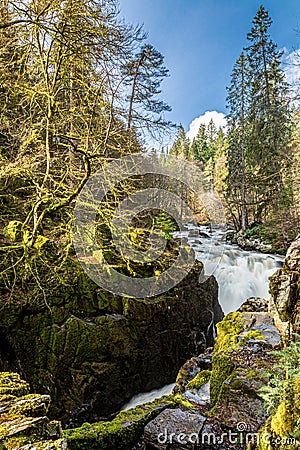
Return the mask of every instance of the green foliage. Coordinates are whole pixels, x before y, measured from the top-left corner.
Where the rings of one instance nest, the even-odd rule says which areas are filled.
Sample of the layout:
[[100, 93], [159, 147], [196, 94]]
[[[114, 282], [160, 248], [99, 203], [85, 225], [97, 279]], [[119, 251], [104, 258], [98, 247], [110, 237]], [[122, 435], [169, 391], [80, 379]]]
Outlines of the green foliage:
[[154, 229], [159, 229], [163, 231], [167, 239], [172, 239], [172, 237], [171, 233], [177, 230], [178, 228], [176, 224], [173, 219], [164, 212], [162, 212], [157, 216], [156, 215], [155, 219]]
[[161, 92], [160, 85], [163, 80], [168, 74], [168, 70], [164, 67], [163, 62], [164, 58], [151, 44], [144, 44], [137, 54], [132, 57], [123, 68], [123, 72], [126, 78], [126, 84], [130, 85], [129, 106], [129, 111], [128, 115], [127, 128], [130, 130], [133, 124], [137, 124], [141, 127], [141, 107], [145, 111], [143, 119], [146, 125], [153, 125], [153, 121], [162, 128], [169, 124], [162, 118], [162, 113], [171, 110], [170, 106], [159, 99], [158, 96]]
[[185, 131], [182, 125], [180, 125], [174, 142], [170, 150], [170, 154], [171, 156], [180, 157], [187, 159], [188, 157], [190, 144], [188, 139], [186, 136]]
[[[295, 340], [290, 342], [288, 346], [280, 350], [274, 351], [271, 353], [276, 360], [277, 361], [272, 370], [268, 374], [270, 378], [269, 383], [260, 390], [260, 395], [263, 399], [268, 410], [274, 410], [282, 401], [286, 401], [289, 404], [291, 390], [294, 379], [300, 377], [300, 348], [299, 335], [295, 334], [294, 337]], [[293, 408], [292, 403], [289, 407]]]
[[[70, 268], [78, 272], [71, 244], [71, 231], [74, 202], [89, 177], [102, 168], [112, 159], [144, 150], [137, 137], [146, 122], [155, 132], [155, 122], [161, 131], [168, 125], [161, 117], [161, 113], [170, 109], [159, 100], [160, 84], [169, 71], [163, 66], [163, 56], [149, 44], [144, 43], [146, 37], [141, 28], [125, 23], [118, 11], [118, 0], [104, 2], [82, 0], [59, 2], [29, 2], [22, 0], [15, 2], [8, 0], [0, 10], [0, 75], [1, 81], [0, 104], [0, 198], [1, 218], [0, 253], [0, 293], [5, 303], [12, 302], [27, 308], [29, 304], [49, 307], [61, 286], [71, 287]], [[134, 190], [134, 182], [124, 183], [107, 196], [98, 211], [100, 218], [108, 221], [117, 203]], [[113, 248], [107, 248], [107, 235], [104, 240], [104, 257], [125, 272], [137, 273]], [[129, 98], [123, 94], [131, 91], [133, 95]], [[136, 71], [137, 60], [141, 69]]]
[[227, 198], [231, 215], [237, 229], [246, 229], [249, 220], [268, 220], [276, 216], [284, 217], [294, 202], [291, 187], [290, 167], [292, 159], [290, 155], [289, 142], [291, 138], [291, 108], [287, 86], [281, 66], [281, 58], [282, 54], [270, 37], [269, 31], [272, 21], [267, 11], [261, 6], [253, 20], [251, 30], [247, 37], [249, 44], [244, 50], [234, 65], [230, 86], [228, 90], [229, 122], [228, 183]]
[[279, 224], [279, 217], [272, 219], [272, 221], [261, 223], [256, 224], [250, 228], [247, 228], [246, 233], [250, 238], [258, 239], [268, 245], [268, 244], [272, 245], [272, 250], [269, 252], [280, 253], [285, 253], [293, 239], [294, 239], [296, 230], [294, 228], [288, 229], [284, 226], [282, 220]]

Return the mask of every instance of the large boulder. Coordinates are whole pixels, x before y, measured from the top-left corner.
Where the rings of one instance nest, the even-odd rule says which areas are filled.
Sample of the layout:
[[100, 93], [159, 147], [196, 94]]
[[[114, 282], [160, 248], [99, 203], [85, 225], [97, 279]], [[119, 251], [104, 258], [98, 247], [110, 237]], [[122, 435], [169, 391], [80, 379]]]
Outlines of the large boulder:
[[29, 385], [15, 373], [2, 372], [0, 375], [0, 435], [1, 449], [6, 450], [65, 450], [68, 448], [67, 441], [61, 437], [61, 427], [59, 422], [55, 421], [50, 421], [47, 416], [50, 401], [50, 397], [46, 395], [34, 394], [29, 394]]
[[[298, 324], [300, 317], [300, 236], [290, 245], [282, 268], [277, 271], [271, 278], [270, 283], [270, 290], [272, 297], [272, 301], [271, 303], [277, 312], [280, 319], [284, 322], [289, 322], [293, 324]], [[298, 328], [296, 325], [295, 327], [296, 331]]]
[[144, 437], [146, 445], [156, 449], [163, 450], [173, 449], [184, 450], [193, 450], [199, 441], [200, 434], [206, 420], [202, 415], [194, 411], [184, 411], [179, 408], [175, 409], [166, 409], [161, 413], [152, 421], [147, 424], [144, 431]]
[[178, 285], [165, 294], [155, 298], [140, 299], [116, 297], [100, 289], [89, 280], [81, 277], [73, 298], [66, 294], [59, 297], [57, 292], [50, 310], [45, 307], [32, 309], [29, 305], [6, 304], [1, 312], [0, 323], [1, 344], [0, 370], [20, 370], [35, 391], [51, 395], [52, 401], [50, 416], [58, 418], [70, 425], [78, 425], [83, 422], [104, 419], [117, 411], [135, 394], [160, 387], [175, 380], [179, 368], [187, 359], [204, 351], [214, 340], [214, 324], [224, 317], [218, 301], [218, 289], [216, 281], [212, 276], [200, 284], [199, 278], [203, 265], [198, 261], [187, 277]]
[[280, 341], [280, 334], [274, 323], [274, 316], [266, 312], [246, 312], [229, 313], [217, 326], [218, 334], [212, 357], [207, 353], [191, 359], [181, 368], [177, 381], [174, 398], [178, 404], [177, 409], [166, 409], [153, 420], [147, 424], [144, 430], [144, 440], [147, 449], [184, 449], [195, 448], [195, 444], [199, 444], [201, 449], [208, 450], [232, 450], [237, 448], [245, 450], [254, 447], [259, 430], [265, 423], [268, 416], [261, 394], [260, 390], [268, 381], [267, 371], [275, 364], [269, 352], [278, 348]]

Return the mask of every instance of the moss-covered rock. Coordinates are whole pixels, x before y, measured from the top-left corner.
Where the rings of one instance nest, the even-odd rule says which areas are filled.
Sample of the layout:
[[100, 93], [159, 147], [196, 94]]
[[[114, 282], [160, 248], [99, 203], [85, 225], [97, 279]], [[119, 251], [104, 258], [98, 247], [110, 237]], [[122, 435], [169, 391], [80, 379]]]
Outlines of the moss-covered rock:
[[[287, 321], [293, 324], [298, 324], [300, 317], [300, 237], [292, 243], [292, 244], [289, 248], [282, 268], [277, 271], [270, 279], [270, 291], [272, 295], [272, 300], [280, 318], [283, 322]], [[299, 326], [295, 325], [295, 330], [299, 332]]]
[[32, 305], [6, 304], [1, 313], [0, 328], [6, 344], [1, 356], [0, 369], [15, 369], [20, 360], [23, 373], [35, 391], [52, 396], [49, 417], [56, 417], [68, 424], [79, 425], [85, 421], [103, 420], [118, 410], [135, 394], [157, 388], [174, 380], [180, 366], [190, 357], [200, 353], [213, 344], [213, 330], [209, 325], [213, 315], [216, 322], [222, 319], [223, 314], [217, 299], [217, 284], [212, 276], [203, 283], [197, 282], [203, 265], [199, 262], [182, 282], [165, 294], [155, 298], [141, 299], [115, 297], [99, 288], [81, 272], [75, 264], [70, 267], [74, 273], [73, 291], [67, 283], [64, 293], [61, 284], [53, 296], [50, 309]]
[[68, 447], [72, 450], [127, 450], [132, 450], [134, 445], [143, 433], [144, 426], [166, 408], [175, 407], [175, 403], [172, 397], [169, 397], [164, 397], [151, 403], [139, 406], [131, 410], [126, 411], [122, 411], [116, 416], [114, 420], [107, 422], [102, 422], [91, 424], [86, 423], [79, 428], [67, 430], [62, 432], [68, 443]]
[[217, 338], [214, 349], [214, 355], [222, 351], [227, 351], [236, 346], [238, 342], [238, 337], [245, 329], [242, 318], [242, 314], [238, 312], [232, 312], [227, 315], [222, 321], [217, 324]]
[[0, 440], [1, 450], [22, 450], [33, 449], [38, 450], [47, 449], [52, 450], [59, 449], [63, 450], [67, 448], [66, 441], [59, 439], [61, 432], [61, 426], [59, 422], [55, 421], [50, 421], [46, 415], [49, 405], [50, 400], [49, 396], [34, 394], [28, 394], [28, 384], [15, 373], [0, 373], [0, 392], [3, 392], [0, 396]]
[[298, 450], [300, 449], [300, 426], [299, 422], [300, 414], [300, 378], [295, 378], [292, 382], [288, 393], [271, 415], [264, 426], [260, 431], [259, 450], [283, 450], [289, 447]]
[[238, 313], [231, 313], [217, 326], [218, 334], [212, 360], [212, 370], [210, 380], [211, 392], [211, 406], [210, 417], [216, 419], [226, 427], [236, 429], [238, 423], [246, 423], [251, 430], [257, 431], [265, 422], [267, 415], [262, 399], [259, 395], [259, 389], [267, 383], [268, 379], [264, 372], [272, 366], [273, 362], [269, 353], [271, 349], [276, 348], [280, 341], [280, 335], [274, 324], [272, 315], [262, 312], [240, 312]]
[[46, 395], [33, 394], [29, 394], [18, 398], [14, 396], [0, 396], [1, 410], [1, 414], [13, 415], [17, 412], [23, 415], [31, 417], [45, 416], [47, 414], [50, 402], [50, 396]]
[[3, 372], [1, 373], [0, 374], [0, 395], [7, 395], [20, 396], [25, 395], [29, 393], [29, 384], [20, 378], [19, 374], [15, 373]]
[[186, 389], [198, 389], [203, 385], [209, 381], [211, 377], [211, 371], [209, 370], [204, 370], [200, 372], [199, 372], [194, 379], [193, 379], [186, 385]]
[[199, 355], [200, 356], [193, 357], [186, 361], [177, 374], [175, 387], [173, 389], [173, 393], [175, 394], [184, 392], [186, 387], [200, 372], [205, 371], [211, 371], [212, 361], [212, 348], [208, 348], [204, 353]]

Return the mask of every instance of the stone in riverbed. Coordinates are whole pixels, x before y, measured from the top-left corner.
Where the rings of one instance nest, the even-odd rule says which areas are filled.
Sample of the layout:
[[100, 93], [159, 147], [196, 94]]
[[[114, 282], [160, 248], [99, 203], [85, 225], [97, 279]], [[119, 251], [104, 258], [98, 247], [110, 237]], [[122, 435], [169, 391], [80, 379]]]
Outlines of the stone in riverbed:
[[[272, 306], [278, 314], [281, 321], [286, 322], [291, 322], [296, 325], [299, 321], [300, 315], [300, 236], [291, 245], [287, 252], [283, 267], [276, 272], [270, 279], [270, 290], [272, 297]], [[294, 330], [299, 331], [297, 325]]]
[[33, 444], [31, 444], [24, 446], [21, 447], [17, 450], [65, 450], [68, 448], [66, 439], [59, 439], [59, 440], [51, 442], [47, 441], [44, 441]]
[[206, 420], [206, 418], [196, 412], [188, 411], [183, 411], [179, 409], [167, 409], [165, 410], [145, 427], [144, 436], [146, 445], [159, 450], [174, 449], [183, 450], [194, 449], [195, 445], [200, 439], [200, 434]]
[[268, 300], [263, 298], [257, 297], [250, 297], [241, 305], [237, 311], [242, 312], [268, 312]]
[[176, 380], [176, 384], [173, 390], [173, 394], [184, 392], [186, 385], [197, 376], [198, 373], [204, 370], [210, 370], [212, 362], [212, 348], [208, 348], [204, 353], [198, 356], [193, 357], [186, 362], [180, 369], [177, 376]]
[[194, 387], [189, 389], [188, 387], [183, 394], [181, 395], [191, 402], [195, 403], [200, 406], [210, 405], [210, 383], [208, 380], [208, 382], [204, 384], [198, 388]]

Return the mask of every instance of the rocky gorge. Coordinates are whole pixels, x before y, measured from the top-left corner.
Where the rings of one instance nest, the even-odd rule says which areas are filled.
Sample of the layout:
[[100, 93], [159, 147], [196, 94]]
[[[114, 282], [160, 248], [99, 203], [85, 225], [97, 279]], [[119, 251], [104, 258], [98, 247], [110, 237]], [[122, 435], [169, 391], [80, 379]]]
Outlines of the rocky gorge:
[[213, 344], [214, 324], [222, 319], [223, 314], [218, 301], [217, 284], [213, 276], [201, 284], [197, 281], [203, 266], [199, 261], [186, 279], [166, 294], [156, 298], [141, 300], [129, 298], [117, 298], [102, 291], [82, 276], [77, 282], [81, 298], [72, 298], [67, 303], [57, 298], [57, 304], [49, 310], [34, 310], [22, 305], [7, 305], [1, 312], [1, 358], [0, 367], [2, 371], [17, 371], [29, 383], [33, 390], [51, 396], [50, 416], [61, 419], [67, 425], [78, 425], [87, 420], [92, 421], [108, 418], [119, 410], [124, 403], [136, 393], [156, 388], [175, 379], [179, 368], [191, 355], [200, 353]]
[[[78, 318], [69, 313], [66, 319], [55, 324], [52, 317], [42, 321], [41, 316], [29, 315], [23, 319], [25, 323], [34, 320], [39, 333], [30, 341], [29, 332], [20, 339], [20, 329], [15, 324], [14, 334], [2, 329], [4, 337], [2, 348], [1, 369], [10, 371], [2, 374], [0, 406], [1, 414], [0, 431], [4, 449], [53, 449], [57, 448], [92, 449], [175, 448], [232, 449], [237, 448], [266, 450], [287, 448], [286, 443], [298, 449], [298, 379], [292, 382], [288, 397], [279, 403], [272, 411], [268, 411], [259, 392], [268, 383], [270, 370], [277, 365], [272, 353], [287, 340], [292, 328], [296, 331], [299, 317], [300, 265], [300, 239], [290, 247], [283, 265], [270, 280], [271, 299], [267, 301], [256, 298], [248, 300], [235, 312], [229, 313], [222, 321], [222, 313], [214, 295], [207, 296], [207, 291], [215, 293], [218, 286], [211, 276], [205, 282], [195, 286], [195, 277], [202, 269], [201, 263], [196, 264], [195, 272], [172, 292], [155, 302], [121, 300], [122, 310], [106, 311], [101, 321], [117, 325], [113, 332], [102, 336], [115, 352], [109, 362], [101, 359], [96, 347], [87, 348], [100, 336], [92, 332], [110, 328], [96, 325], [96, 319]], [[144, 388], [152, 376], [156, 376], [157, 383], [148, 384], [146, 390], [174, 380], [178, 371], [176, 385], [171, 395], [120, 413], [112, 420], [105, 420], [103, 410], [108, 415], [114, 411], [104, 403], [113, 399], [112, 392], [101, 388], [106, 381], [110, 387], [118, 388], [119, 405], [130, 396]], [[47, 336], [52, 348], [62, 351], [61, 360], [55, 361], [49, 350], [42, 364], [35, 346], [41, 345], [40, 336], [44, 329], [42, 344]], [[73, 412], [74, 424], [89, 421], [78, 427], [62, 431], [59, 422], [54, 426], [50, 419], [67, 417], [68, 412]], [[161, 328], [147, 335], [147, 319], [160, 318]], [[217, 326], [217, 338], [213, 349], [213, 334], [210, 325], [213, 309]], [[40, 395], [28, 394], [29, 385], [13, 374], [13, 370], [20, 373]], [[144, 325], [138, 336], [126, 335], [126, 322], [137, 331], [140, 325]], [[51, 391], [55, 406], [49, 410], [50, 398], [44, 387]], [[198, 298], [205, 299], [206, 309], [196, 307]], [[148, 352], [147, 367], [142, 358], [142, 349]], [[133, 365], [124, 378], [126, 360]], [[135, 385], [131, 375], [134, 371], [140, 375]], [[291, 401], [294, 405], [291, 413], [287, 413]], [[88, 349], [94, 360], [86, 359]], [[85, 337], [85, 328], [92, 331]], [[206, 324], [199, 330], [199, 323]], [[152, 340], [153, 345], [144, 347]], [[30, 398], [35, 399], [33, 408]]]

